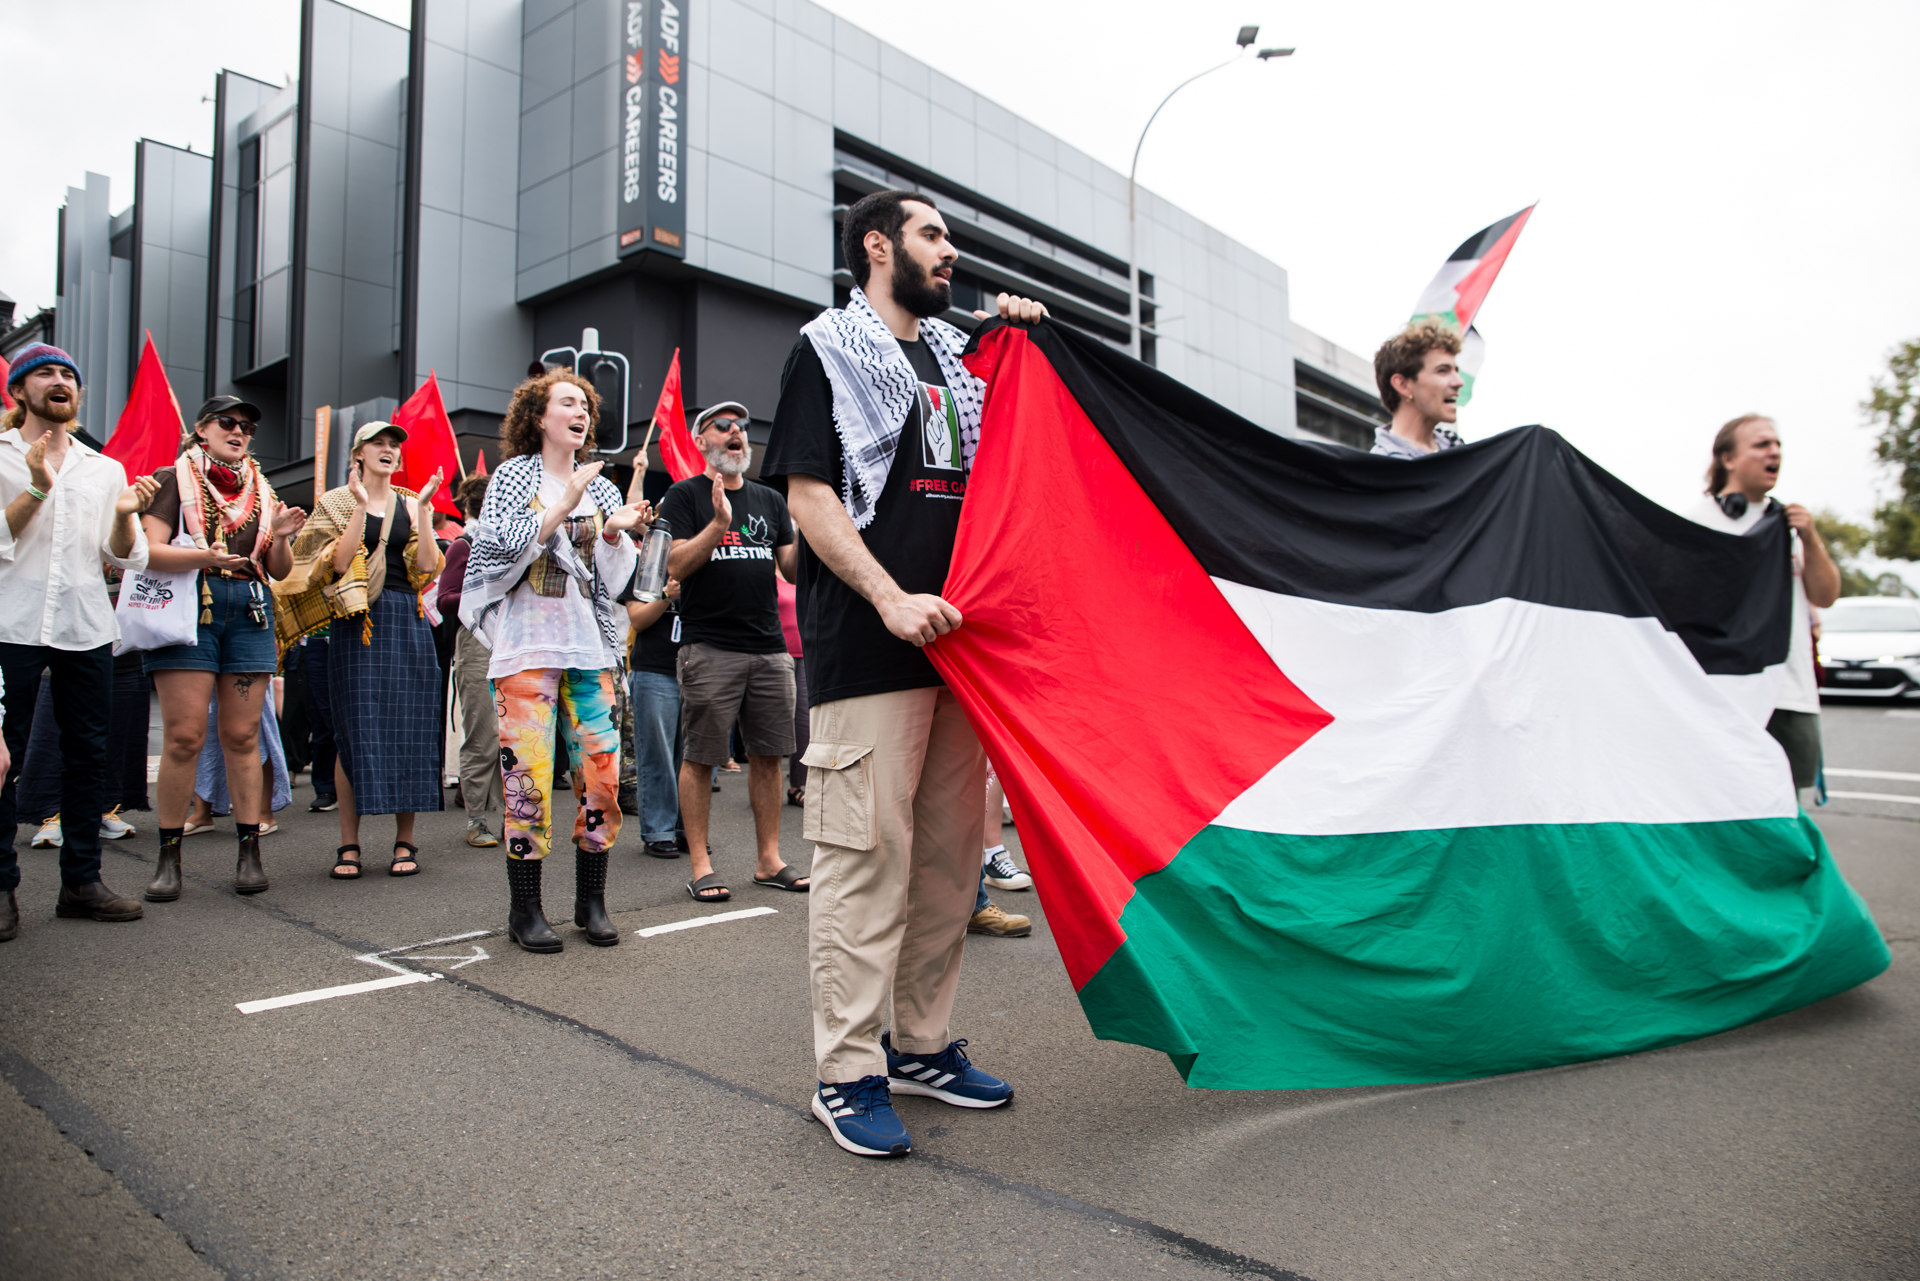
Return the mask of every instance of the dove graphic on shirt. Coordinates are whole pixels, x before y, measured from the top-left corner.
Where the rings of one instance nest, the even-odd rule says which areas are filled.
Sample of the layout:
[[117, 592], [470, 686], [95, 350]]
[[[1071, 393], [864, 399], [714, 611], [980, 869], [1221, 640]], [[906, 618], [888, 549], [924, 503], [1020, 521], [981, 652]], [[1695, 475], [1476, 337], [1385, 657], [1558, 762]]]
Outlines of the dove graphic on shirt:
[[765, 517], [758, 515], [751, 515], [743, 523], [740, 531], [743, 542], [763, 547], [769, 546], [771, 541], [769, 527]]

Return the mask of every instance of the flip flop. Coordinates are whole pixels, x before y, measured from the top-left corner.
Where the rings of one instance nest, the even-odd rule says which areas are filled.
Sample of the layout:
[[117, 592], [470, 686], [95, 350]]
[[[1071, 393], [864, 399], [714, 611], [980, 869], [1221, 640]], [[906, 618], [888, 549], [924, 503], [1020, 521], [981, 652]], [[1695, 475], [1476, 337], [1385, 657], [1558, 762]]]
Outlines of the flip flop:
[[[763, 878], [756, 875], [753, 879], [755, 884], [793, 892], [806, 893], [810, 891], [810, 876], [800, 873], [790, 865], [784, 865], [773, 877]], [[801, 881], [809, 881], [807, 885], [797, 884]]]
[[[716, 903], [728, 901], [731, 897], [731, 891], [722, 881], [719, 872], [710, 872], [709, 874], [687, 884], [687, 891], [693, 900], [700, 903]], [[704, 895], [702, 891], [717, 890], [721, 892], [716, 895]]]

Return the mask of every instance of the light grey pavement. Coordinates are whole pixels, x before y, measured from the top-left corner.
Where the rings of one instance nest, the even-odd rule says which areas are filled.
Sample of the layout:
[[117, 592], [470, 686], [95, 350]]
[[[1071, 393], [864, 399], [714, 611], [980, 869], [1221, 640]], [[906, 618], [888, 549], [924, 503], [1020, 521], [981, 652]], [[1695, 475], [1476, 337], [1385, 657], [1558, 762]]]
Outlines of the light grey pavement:
[[[456, 813], [422, 818], [423, 876], [329, 882], [333, 819], [305, 813], [305, 787], [265, 847], [274, 889], [250, 901], [230, 894], [231, 828], [187, 841], [188, 892], [126, 926], [56, 920], [53, 855], [25, 853], [22, 936], [0, 949], [0, 1179], [0, 1277], [461, 1277], [990, 1277], [1613, 1278], [1920, 1278], [1920, 803], [1839, 800], [1816, 816], [1841, 865], [1872, 907], [1895, 955], [1887, 975], [1815, 1007], [1690, 1045], [1575, 1067], [1450, 1085], [1285, 1093], [1188, 1091], [1163, 1056], [1091, 1037], [1031, 892], [995, 896], [1037, 920], [1032, 939], [971, 939], [955, 1027], [979, 1062], [1019, 1086], [1011, 1108], [984, 1114], [903, 1098], [917, 1151], [904, 1162], [866, 1162], [839, 1152], [804, 1111], [811, 1085], [804, 898], [752, 886], [744, 776], [729, 776], [714, 805], [720, 870], [740, 877], [724, 910], [688, 901], [685, 862], [648, 859], [623, 839], [609, 888], [622, 945], [591, 949], [562, 918], [571, 893], [571, 853], [550, 859], [547, 902], [568, 945], [557, 957], [522, 954], [502, 937], [506, 882], [497, 853], [466, 848]], [[1873, 707], [1829, 709], [1829, 765], [1914, 776], [1835, 788], [1920, 797], [1920, 716]], [[394, 954], [394, 964], [445, 978], [252, 1014], [234, 1004], [388, 975], [355, 956], [479, 931], [487, 933]], [[154, 842], [149, 819], [139, 839], [108, 847], [107, 881], [128, 894], [145, 883]], [[634, 930], [750, 906], [776, 912], [643, 939]], [[798, 810], [782, 809], [787, 858], [805, 865]], [[371, 819], [362, 840], [377, 872], [391, 827]]]

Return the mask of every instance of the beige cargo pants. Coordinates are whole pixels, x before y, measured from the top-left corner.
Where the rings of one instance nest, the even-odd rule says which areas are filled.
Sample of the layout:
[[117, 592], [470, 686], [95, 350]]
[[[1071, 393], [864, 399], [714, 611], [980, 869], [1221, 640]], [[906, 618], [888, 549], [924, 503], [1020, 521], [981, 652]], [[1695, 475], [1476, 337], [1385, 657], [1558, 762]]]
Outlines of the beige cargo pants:
[[887, 1072], [879, 1039], [891, 989], [895, 1052], [920, 1054], [942, 1052], [952, 1039], [949, 1026], [966, 935], [980, 876], [986, 759], [971, 725], [951, 691], [944, 686], [848, 698], [812, 708], [803, 833], [816, 843], [810, 893], [810, 974], [818, 1080], [838, 1083]]

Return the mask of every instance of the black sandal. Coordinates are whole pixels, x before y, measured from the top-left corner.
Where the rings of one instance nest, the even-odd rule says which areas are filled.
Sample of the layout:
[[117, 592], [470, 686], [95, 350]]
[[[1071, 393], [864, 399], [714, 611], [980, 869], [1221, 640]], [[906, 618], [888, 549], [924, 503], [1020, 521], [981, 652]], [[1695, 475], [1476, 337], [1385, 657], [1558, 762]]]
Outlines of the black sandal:
[[[336, 853], [336, 862], [330, 873], [330, 878], [347, 880], [358, 879], [362, 876], [362, 865], [358, 859], [349, 860], [343, 857], [347, 851], [360, 852], [361, 847], [355, 843], [338, 847]], [[342, 868], [350, 868], [351, 870], [343, 873]]]
[[727, 901], [732, 897], [730, 889], [723, 882], [720, 874], [716, 871], [687, 884], [686, 888], [690, 898], [699, 903], [718, 903]]
[[804, 789], [799, 787], [788, 787], [786, 804], [795, 807], [804, 807]]
[[[772, 877], [766, 878], [754, 875], [754, 884], [787, 891], [802, 893], [808, 893], [810, 889], [810, 875], [800, 873], [793, 866], [784, 864]], [[799, 884], [804, 881], [808, 884]]]
[[[418, 847], [409, 842], [396, 840], [394, 844], [394, 856], [390, 861], [388, 876], [393, 877], [410, 876], [419, 873]], [[406, 871], [397, 870], [400, 863], [412, 863], [414, 867]], [[403, 849], [410, 851], [410, 855], [402, 855], [398, 852]]]

